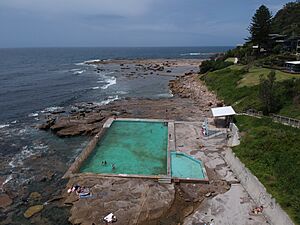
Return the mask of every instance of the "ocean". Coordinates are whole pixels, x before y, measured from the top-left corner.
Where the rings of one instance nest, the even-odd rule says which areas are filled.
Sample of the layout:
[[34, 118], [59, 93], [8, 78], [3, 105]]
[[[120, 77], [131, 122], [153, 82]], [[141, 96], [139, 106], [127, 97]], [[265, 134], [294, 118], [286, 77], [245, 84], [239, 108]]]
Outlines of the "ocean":
[[[24, 193], [35, 191], [43, 193], [43, 199], [46, 203], [48, 196], [53, 194], [53, 187], [63, 186], [60, 179], [68, 167], [88, 142], [89, 137], [58, 138], [51, 133], [38, 130], [32, 126], [38, 122], [40, 113], [83, 102], [96, 102], [100, 104], [106, 104], [112, 101], [126, 97], [161, 98], [170, 97], [168, 83], [171, 77], [162, 76], [133, 79], [126, 77], [113, 66], [106, 68], [102, 71], [97, 71], [95, 67], [84, 63], [89, 60], [132, 59], [206, 59], [214, 54], [228, 50], [231, 47], [162, 47], [160, 48], [36, 48], [0, 49], [0, 155], [1, 159], [0, 166], [0, 189], [4, 186], [12, 192], [20, 193], [20, 187]], [[12, 224], [30, 224], [22, 215], [27, 206], [24, 201], [16, 197], [12, 206], [13, 220]], [[54, 224], [64, 224], [66, 216], [61, 216], [60, 219], [52, 218], [53, 212], [57, 213], [58, 209], [48, 206], [45, 212]], [[45, 174], [45, 170], [51, 172], [52, 176], [51, 183], [39, 182], [41, 174]], [[0, 221], [7, 218], [6, 212], [0, 211]], [[15, 196], [25, 196], [19, 194]]]

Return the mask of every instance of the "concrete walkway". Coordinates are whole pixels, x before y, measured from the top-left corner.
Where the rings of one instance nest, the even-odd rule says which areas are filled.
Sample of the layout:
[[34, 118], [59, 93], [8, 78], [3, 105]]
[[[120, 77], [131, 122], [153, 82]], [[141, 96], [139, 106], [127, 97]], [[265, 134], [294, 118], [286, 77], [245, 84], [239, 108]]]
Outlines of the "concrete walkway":
[[[175, 123], [176, 145], [176, 149], [191, 155], [196, 158], [203, 161], [206, 167], [209, 170], [216, 172], [218, 178], [227, 182], [232, 185], [226, 193], [206, 198], [192, 214], [185, 219], [184, 224], [186, 225], [193, 224], [202, 225], [200, 224], [228, 225], [251, 225], [268, 224], [263, 215], [250, 215], [251, 210], [256, 206], [243, 187], [237, 179], [235, 175], [225, 162], [223, 156], [227, 147], [226, 135], [225, 134], [209, 139], [204, 138], [201, 132], [202, 122], [194, 123]], [[215, 182], [213, 177], [210, 180], [211, 183]], [[210, 129], [215, 129], [211, 126], [210, 124]]]

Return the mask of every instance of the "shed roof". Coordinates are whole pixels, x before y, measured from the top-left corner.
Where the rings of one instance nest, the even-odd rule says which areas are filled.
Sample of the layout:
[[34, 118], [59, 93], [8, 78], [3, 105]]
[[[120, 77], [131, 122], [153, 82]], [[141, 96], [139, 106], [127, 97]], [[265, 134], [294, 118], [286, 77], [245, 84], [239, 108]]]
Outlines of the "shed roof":
[[211, 110], [214, 118], [215, 117], [220, 117], [234, 115], [236, 114], [234, 110], [231, 106], [226, 106], [228, 107], [223, 107], [211, 108]]
[[300, 61], [287, 61], [286, 64], [300, 65]]

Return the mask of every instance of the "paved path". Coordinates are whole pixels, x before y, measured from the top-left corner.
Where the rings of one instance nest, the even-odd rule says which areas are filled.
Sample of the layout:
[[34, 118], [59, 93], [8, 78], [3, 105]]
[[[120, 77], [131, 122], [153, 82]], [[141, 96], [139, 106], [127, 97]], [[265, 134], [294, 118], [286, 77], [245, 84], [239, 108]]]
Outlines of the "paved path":
[[[211, 139], [205, 139], [201, 133], [202, 122], [194, 123], [184, 123], [175, 123], [176, 143], [176, 149], [191, 155], [196, 158], [202, 160], [207, 168], [214, 171], [220, 179], [232, 184], [229, 190], [223, 194], [219, 194], [213, 197], [206, 198], [194, 212], [184, 220], [184, 225], [195, 224], [199, 225], [210, 222], [215, 225], [252, 225], [267, 224], [266, 219], [261, 215], [249, 215], [249, 212], [256, 206], [243, 187], [239, 182], [224, 160], [223, 155], [226, 150], [226, 135], [222, 135]], [[214, 183], [214, 177], [209, 181]], [[215, 129], [211, 126], [210, 124], [210, 129]]]

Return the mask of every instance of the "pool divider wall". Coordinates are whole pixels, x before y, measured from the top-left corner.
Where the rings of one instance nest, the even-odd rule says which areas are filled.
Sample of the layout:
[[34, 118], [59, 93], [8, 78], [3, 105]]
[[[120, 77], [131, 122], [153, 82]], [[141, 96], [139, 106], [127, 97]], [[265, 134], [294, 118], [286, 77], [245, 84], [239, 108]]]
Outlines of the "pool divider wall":
[[173, 121], [169, 121], [168, 124], [168, 139], [167, 156], [167, 174], [170, 178], [171, 176], [171, 151], [174, 151], [175, 149], [175, 122]]

